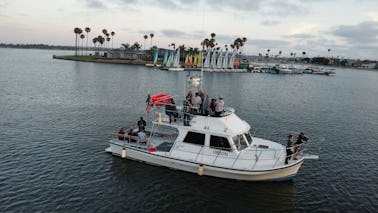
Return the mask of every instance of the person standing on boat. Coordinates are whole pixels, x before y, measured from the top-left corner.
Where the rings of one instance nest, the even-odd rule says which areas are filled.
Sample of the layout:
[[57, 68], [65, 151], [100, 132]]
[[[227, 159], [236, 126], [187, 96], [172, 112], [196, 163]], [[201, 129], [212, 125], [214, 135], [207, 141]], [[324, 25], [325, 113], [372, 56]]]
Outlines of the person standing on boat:
[[224, 104], [223, 97], [220, 96], [219, 99], [218, 103], [216, 104], [215, 113], [215, 117], [221, 117], [222, 112], [223, 114], [224, 108]]
[[211, 115], [214, 115], [215, 114], [216, 104], [217, 106], [216, 99], [212, 98], [214, 99], [211, 99], [210, 110], [211, 108]]
[[204, 114], [204, 111], [203, 104], [205, 100], [205, 95], [200, 89], [198, 92], [201, 99], [201, 103], [199, 107], [199, 112], [200, 114]]
[[146, 121], [142, 119], [144, 118], [142, 117], [140, 117], [140, 119], [137, 123], [137, 125], [139, 129], [143, 128], [144, 129], [146, 125]]
[[177, 109], [173, 98], [171, 98], [169, 103], [165, 105], [165, 112], [169, 117], [169, 123], [173, 122], [172, 121], [173, 118], [174, 122], [176, 122], [177, 114]]
[[201, 103], [202, 105], [202, 101], [201, 97], [200, 97], [198, 92], [194, 94], [196, 95], [195, 96], [193, 100], [194, 110], [193, 114], [198, 114], [200, 109]]
[[184, 119], [183, 117], [184, 126], [190, 126], [189, 121], [190, 123], [190, 114], [191, 108], [192, 106], [190, 102], [191, 102], [191, 97], [189, 96], [187, 96], [183, 103], [183, 109]]
[[211, 100], [209, 95], [207, 94], [205, 99], [203, 103], [203, 113], [206, 117], [207, 116], [210, 114], [211, 110], [210, 106], [211, 104]]
[[288, 164], [290, 159], [291, 159], [293, 152], [293, 147], [295, 146], [294, 141], [294, 137], [291, 133], [288, 137], [288, 139], [286, 147], [286, 155], [285, 164]]
[[297, 140], [295, 144], [296, 146], [294, 152], [295, 152], [294, 156], [294, 160], [297, 160], [297, 156], [299, 155], [301, 148], [302, 144], [308, 141], [308, 139], [304, 134], [302, 131], [299, 135]]

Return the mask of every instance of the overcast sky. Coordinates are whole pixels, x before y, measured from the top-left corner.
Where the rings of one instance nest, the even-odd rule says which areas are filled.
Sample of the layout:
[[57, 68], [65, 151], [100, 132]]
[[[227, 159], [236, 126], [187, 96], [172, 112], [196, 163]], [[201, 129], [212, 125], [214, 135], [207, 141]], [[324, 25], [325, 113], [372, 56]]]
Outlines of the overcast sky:
[[[153, 44], [167, 49], [169, 43], [183, 44], [190, 47], [200, 47], [200, 42], [212, 32], [216, 33], [216, 39], [219, 45], [230, 44], [236, 37], [246, 37], [248, 40], [244, 48], [245, 53], [255, 55], [259, 53], [265, 54], [269, 48], [272, 54], [276, 54], [281, 50], [284, 56], [289, 56], [291, 51], [301, 55], [304, 50], [309, 57], [318, 56], [326, 56], [331, 48], [330, 56], [349, 58], [373, 59], [378, 60], [378, 0], [241, 0], [237, 1], [225, 0], [108, 0], [104, 1], [96, 0], [66, 0], [62, 1], [48, 0], [0, 0], [0, 43], [44, 43], [54, 45], [74, 45], [75, 35], [72, 30], [76, 27], [84, 28], [89, 26], [91, 30], [89, 35], [90, 39], [102, 33], [102, 29], [115, 32], [114, 41], [114, 47], [119, 47], [121, 43], [133, 43], [137, 41], [144, 45], [143, 35], [154, 33]], [[151, 47], [149, 38], [146, 42], [146, 48]]]

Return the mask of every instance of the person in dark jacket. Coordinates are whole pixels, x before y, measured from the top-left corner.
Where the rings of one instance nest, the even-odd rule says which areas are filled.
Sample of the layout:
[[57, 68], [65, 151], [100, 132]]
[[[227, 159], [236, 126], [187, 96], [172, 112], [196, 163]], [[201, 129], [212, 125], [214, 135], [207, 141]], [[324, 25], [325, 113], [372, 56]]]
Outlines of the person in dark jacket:
[[294, 160], [297, 160], [297, 156], [299, 155], [301, 148], [302, 144], [308, 141], [308, 138], [303, 134], [305, 133], [301, 132], [298, 137], [297, 141], [295, 143], [295, 147], [296, 145], [294, 152], [295, 152], [294, 156]]
[[140, 129], [144, 128], [142, 129], [145, 129], [146, 123], [145, 119], [144, 121], [142, 116], [141, 118], [140, 116], [140, 119], [137, 123], [138, 128]]
[[294, 137], [291, 133], [288, 137], [288, 139], [286, 147], [286, 155], [285, 164], [288, 164], [290, 159], [291, 159], [293, 152], [293, 147], [295, 146], [294, 141]]

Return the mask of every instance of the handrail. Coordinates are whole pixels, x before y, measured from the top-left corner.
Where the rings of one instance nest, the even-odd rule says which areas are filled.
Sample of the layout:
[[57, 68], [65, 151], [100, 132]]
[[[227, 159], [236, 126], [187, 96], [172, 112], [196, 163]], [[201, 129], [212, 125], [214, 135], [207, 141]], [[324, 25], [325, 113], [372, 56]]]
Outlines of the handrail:
[[[113, 139], [115, 138], [119, 138], [120, 136], [123, 137], [123, 141], [127, 141], [129, 143], [137, 143], [139, 144], [144, 143], [148, 144], [150, 143], [150, 139], [148, 138], [143, 139], [137, 136], [133, 136], [126, 134], [120, 134], [113, 132], [112, 131], [112, 135], [111, 133]], [[135, 140], [135, 142], [133, 141], [130, 140]], [[127, 139], [129, 140], [126, 140]]]
[[[275, 160], [273, 167], [277, 165], [278, 162], [286, 152], [286, 150], [294, 147], [278, 149], [268, 148], [251, 147], [251, 145], [249, 150], [244, 149], [238, 152], [236, 156], [224, 156], [219, 152], [211, 154], [207, 153], [203, 153], [204, 147], [206, 146], [201, 146], [200, 150], [196, 152], [185, 150], [179, 150], [184, 152], [196, 154], [195, 162], [198, 160], [199, 155], [208, 156], [215, 156], [215, 159], [213, 161], [213, 165], [217, 161], [218, 157], [234, 159], [232, 166], [232, 169], [238, 160], [254, 160], [253, 168], [255, 167], [258, 161]], [[126, 135], [121, 135], [124, 137], [124, 141], [131, 145], [142, 145], [147, 148], [150, 146], [151, 138], [142, 139], [137, 136], [133, 136], [125, 134]], [[299, 147], [297, 152], [290, 154], [292, 155], [284, 156], [292, 158], [295, 154], [300, 158], [301, 158], [304, 150], [305, 149], [301, 148], [308, 144], [311, 141], [308, 141], [296, 146]], [[270, 155], [273, 157], [265, 158], [261, 158], [263, 154], [269, 152], [278, 152], [280, 153], [278, 157], [274, 154]], [[231, 151], [232, 154], [235, 150], [231, 148], [228, 149], [217, 147], [215, 148], [219, 150], [227, 151]], [[172, 146], [170, 150], [177, 149], [177, 145], [181, 143], [176, 141]], [[118, 139], [119, 134], [115, 132], [111, 133], [113, 139], [116, 138]], [[250, 156], [248, 153], [254, 154], [255, 158], [244, 158], [240, 156]], [[131, 140], [136, 140], [136, 142], [131, 142]], [[208, 147], [214, 149], [215, 147]], [[243, 151], [244, 155], [241, 155]]]

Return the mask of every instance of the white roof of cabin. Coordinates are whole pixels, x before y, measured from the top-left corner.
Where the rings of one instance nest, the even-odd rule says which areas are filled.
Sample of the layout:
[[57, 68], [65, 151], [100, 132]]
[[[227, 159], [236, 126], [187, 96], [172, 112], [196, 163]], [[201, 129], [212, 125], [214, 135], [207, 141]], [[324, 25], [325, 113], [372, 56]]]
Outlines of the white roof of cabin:
[[235, 113], [232, 113], [228, 115], [223, 117], [198, 116], [194, 116], [191, 122], [189, 123], [192, 125], [190, 129], [202, 131], [207, 131], [221, 134], [222, 135], [235, 135], [249, 131], [250, 127], [250, 125], [246, 122], [238, 117]]

